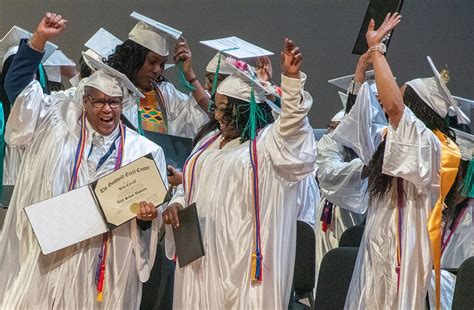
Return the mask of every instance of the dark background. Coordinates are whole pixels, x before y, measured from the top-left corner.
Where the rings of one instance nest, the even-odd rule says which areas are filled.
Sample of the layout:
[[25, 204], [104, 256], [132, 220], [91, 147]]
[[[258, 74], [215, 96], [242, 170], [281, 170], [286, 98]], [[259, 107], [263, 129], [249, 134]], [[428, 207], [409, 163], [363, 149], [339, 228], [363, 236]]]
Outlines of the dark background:
[[[128, 15], [134, 10], [183, 31], [193, 51], [195, 72], [203, 77], [205, 67], [213, 55], [213, 51], [200, 44], [199, 40], [212, 39], [235, 35], [279, 54], [284, 36], [293, 39], [301, 47], [305, 58], [303, 70], [308, 74], [307, 89], [313, 95], [314, 103], [310, 115], [311, 124], [315, 127], [324, 127], [327, 122], [341, 107], [336, 87], [327, 83], [328, 79], [353, 73], [357, 59], [351, 52], [368, 4], [368, 0], [301, 0], [297, 1], [269, 0], [154, 0], [129, 1], [123, 0], [41, 0], [29, 1], [0, 0], [0, 36], [4, 35], [14, 23], [32, 32], [47, 10], [62, 14], [69, 22], [64, 35], [55, 41], [66, 54], [77, 62], [84, 43], [98, 28], [103, 27], [124, 41], [135, 22]], [[402, 9], [403, 21], [395, 31], [387, 56], [399, 83], [415, 78], [433, 76], [425, 57], [430, 54], [438, 68], [447, 64], [452, 78], [448, 86], [454, 95], [474, 99], [473, 79], [474, 75], [474, 0], [406, 0]], [[274, 79], [279, 80], [278, 58], [273, 55]], [[176, 82], [176, 70], [172, 69], [164, 75]]]

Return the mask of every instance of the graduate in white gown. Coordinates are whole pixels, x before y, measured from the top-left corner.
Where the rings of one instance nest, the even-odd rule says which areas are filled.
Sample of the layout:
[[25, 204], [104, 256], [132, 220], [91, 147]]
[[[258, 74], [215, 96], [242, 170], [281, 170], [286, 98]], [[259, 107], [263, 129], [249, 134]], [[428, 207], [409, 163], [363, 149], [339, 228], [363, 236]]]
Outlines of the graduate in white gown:
[[[184, 182], [179, 191], [163, 214], [164, 222], [177, 226], [179, 222], [176, 213], [178, 209], [195, 202], [198, 210], [206, 255], [187, 266], [175, 270], [174, 309], [283, 309], [288, 307], [294, 269], [297, 209], [295, 205], [297, 194], [297, 183], [314, 171], [315, 153], [315, 141], [307, 116], [313, 100], [303, 88], [306, 77], [300, 70], [302, 58], [299, 50], [290, 40], [286, 40], [282, 56], [282, 107], [280, 116], [272, 125], [264, 126], [265, 120], [273, 119], [269, 108], [264, 103], [265, 97], [256, 85], [252, 88], [250, 80], [238, 71], [219, 84], [216, 97], [215, 116], [219, 123], [219, 129], [210, 133], [200, 141], [196, 148], [197, 152], [189, 158], [184, 174]], [[252, 141], [249, 118], [249, 107], [260, 109], [260, 116], [254, 121], [258, 134]], [[252, 158], [250, 152], [252, 146]]]
[[[338, 247], [340, 237], [348, 228], [362, 223], [365, 218], [365, 213], [367, 209], [367, 198], [366, 200], [367, 181], [361, 178], [362, 169], [364, 165], [359, 158], [352, 158], [349, 150], [332, 138], [332, 130], [320, 139], [317, 144], [317, 175], [321, 193], [321, 199], [316, 202], [318, 206], [316, 214], [317, 224], [314, 228], [316, 245], [316, 263], [315, 268], [316, 282], [317, 284], [319, 266], [325, 254], [330, 250]], [[340, 122], [343, 118], [344, 110], [341, 111], [333, 117], [332, 122]]]
[[[441, 246], [441, 214], [442, 204], [456, 174], [460, 158], [459, 149], [450, 137], [454, 137], [444, 121], [449, 107], [455, 104], [444, 82], [436, 71], [435, 77], [409, 81], [399, 90], [387, 61], [382, 52], [381, 40], [401, 21], [399, 14], [388, 14], [383, 24], [375, 31], [375, 22], [371, 20], [366, 36], [373, 63], [379, 98], [390, 121], [385, 133], [374, 129], [368, 116], [371, 112], [370, 102], [364, 94], [368, 93], [368, 85], [364, 84], [359, 92], [356, 104], [335, 131], [342, 133], [351, 148], [362, 158], [371, 158], [367, 171], [369, 200], [366, 225], [345, 305], [345, 309], [420, 309], [424, 307], [428, 285], [436, 255], [434, 251]], [[358, 132], [362, 128], [367, 129], [365, 135]]]
[[114, 54], [110, 55], [107, 61], [110, 66], [126, 75], [145, 95], [145, 100], [132, 95], [125, 98], [124, 107], [124, 114], [137, 129], [165, 133], [172, 135], [194, 138], [199, 128], [209, 120], [207, 110], [209, 97], [197, 79], [192, 66], [192, 54], [185, 40], [181, 38], [177, 43], [174, 50], [173, 61], [182, 67], [184, 83], [189, 87], [189, 95], [181, 92], [170, 82], [165, 79], [162, 74], [169, 57], [169, 42], [175, 30], [167, 26], [158, 29], [157, 23], [152, 23], [144, 16], [129, 33], [129, 39], [117, 47]]
[[[48, 255], [43, 255], [23, 210], [27, 206], [63, 193], [74, 187], [82, 186], [148, 153], [152, 154], [166, 184], [165, 163], [163, 152], [160, 147], [125, 127], [119, 121], [123, 94], [125, 85], [137, 93], [130, 82], [117, 79], [106, 71], [100, 70], [81, 82], [83, 86], [72, 99], [68, 97], [52, 97], [44, 94], [37, 81], [32, 81], [17, 98], [7, 124], [6, 139], [9, 145], [26, 148], [9, 210], [6, 217], [0, 247], [0, 309], [137, 309], [140, 303], [142, 282], [147, 280], [154, 260], [158, 222], [156, 208], [145, 202], [141, 203], [138, 220], [133, 220], [111, 231], [108, 240], [109, 248], [105, 262], [105, 277], [103, 281], [102, 302], [97, 301], [98, 294], [96, 279], [96, 272], [103, 243], [103, 235], [93, 238]], [[47, 13], [30, 42], [20, 46], [29, 57], [29, 62], [33, 64], [41, 59], [45, 41], [60, 34], [64, 30], [65, 21], [59, 15]], [[79, 149], [83, 149], [82, 156], [75, 156]], [[74, 163], [78, 166], [77, 173], [73, 172]]]

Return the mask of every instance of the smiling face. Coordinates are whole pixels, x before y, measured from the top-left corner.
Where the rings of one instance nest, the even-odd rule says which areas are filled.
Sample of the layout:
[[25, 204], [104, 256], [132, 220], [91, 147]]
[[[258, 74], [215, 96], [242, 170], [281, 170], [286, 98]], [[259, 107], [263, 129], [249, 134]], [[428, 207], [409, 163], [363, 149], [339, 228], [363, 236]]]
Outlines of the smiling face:
[[83, 99], [87, 119], [94, 130], [103, 135], [110, 135], [115, 129], [119, 123], [122, 110], [122, 97], [111, 97], [92, 87], [86, 87]]
[[142, 89], [146, 90], [150, 89], [153, 81], [157, 80], [159, 76], [163, 73], [165, 64], [169, 57], [159, 55], [153, 51], [149, 51], [145, 58], [144, 63], [137, 73], [136, 80], [137, 86]]
[[231, 106], [228, 100], [227, 96], [217, 93], [216, 92], [215, 99], [215, 107], [214, 116], [219, 125], [223, 137], [231, 139], [238, 137], [241, 133], [235, 128], [235, 124], [232, 121], [233, 115], [237, 113], [236, 108]]

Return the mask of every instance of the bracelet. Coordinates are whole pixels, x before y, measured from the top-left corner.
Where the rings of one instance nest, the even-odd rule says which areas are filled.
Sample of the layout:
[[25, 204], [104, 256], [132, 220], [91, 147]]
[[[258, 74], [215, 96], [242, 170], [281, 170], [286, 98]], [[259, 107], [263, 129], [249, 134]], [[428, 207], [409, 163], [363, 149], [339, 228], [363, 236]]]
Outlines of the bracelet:
[[198, 80], [196, 76], [194, 77], [189, 80], [188, 81], [189, 84], [191, 84]]
[[35, 51], [39, 53], [44, 53], [45, 51], [45, 49], [41, 50], [39, 50], [32, 46], [31, 41], [31, 39], [27, 40], [27, 43], [28, 47]]

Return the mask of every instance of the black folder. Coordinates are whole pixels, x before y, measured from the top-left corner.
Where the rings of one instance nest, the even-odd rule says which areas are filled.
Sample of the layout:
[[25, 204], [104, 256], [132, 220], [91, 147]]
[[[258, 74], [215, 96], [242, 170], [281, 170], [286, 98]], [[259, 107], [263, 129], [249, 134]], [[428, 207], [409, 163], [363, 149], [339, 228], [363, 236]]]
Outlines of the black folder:
[[180, 269], [181, 268], [205, 255], [205, 254], [199, 220], [195, 202], [189, 206], [178, 211], [179, 225], [178, 229], [173, 228], [174, 239], [176, 248], [176, 253]]

